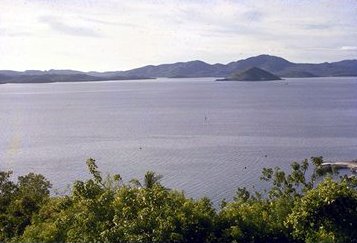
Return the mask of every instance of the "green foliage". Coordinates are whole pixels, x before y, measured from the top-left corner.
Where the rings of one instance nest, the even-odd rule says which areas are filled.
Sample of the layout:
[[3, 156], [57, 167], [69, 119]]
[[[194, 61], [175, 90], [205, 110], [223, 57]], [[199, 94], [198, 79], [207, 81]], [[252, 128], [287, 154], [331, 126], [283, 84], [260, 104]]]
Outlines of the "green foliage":
[[86, 163], [93, 178], [85, 182], [79, 181], [75, 182], [70, 196], [51, 199], [36, 216], [32, 225], [27, 228], [21, 240], [25, 242], [151, 242], [177, 242], [203, 242], [213, 236], [213, 228], [216, 215], [209, 200], [203, 199], [196, 201], [187, 198], [181, 193], [165, 189], [158, 181], [162, 178], [153, 172], [146, 173], [144, 180], [144, 187], [135, 187], [124, 185], [113, 187], [113, 181], [121, 181], [121, 177], [116, 175], [104, 182], [94, 160], [90, 159]]
[[105, 235], [110, 242], [166, 242], [170, 241], [191, 242], [203, 242], [208, 238], [213, 230], [213, 221], [215, 218], [215, 213], [208, 199], [204, 199], [197, 201], [185, 198], [183, 194], [173, 191], [169, 191], [157, 184], [149, 188], [141, 189], [124, 187], [119, 190], [114, 202], [115, 213], [114, 214], [114, 227], [107, 231]]
[[142, 183], [137, 179], [133, 179], [129, 182], [132, 186], [137, 187], [144, 187], [148, 189], [152, 188], [154, 185], [158, 185], [161, 183], [159, 183], [162, 178], [162, 175], [159, 175], [152, 171], [147, 171], [144, 177], [143, 183]]
[[1, 171], [0, 174], [0, 214], [2, 214], [6, 213], [6, 211], [9, 205], [13, 199], [16, 191], [17, 189], [16, 184], [11, 181], [10, 178], [12, 174], [12, 171], [6, 172]]
[[25, 176], [19, 176], [16, 184], [10, 180], [12, 172], [0, 172], [0, 242], [12, 240], [15, 240], [22, 235], [26, 227], [31, 224], [32, 216], [37, 213], [49, 198], [49, 189], [52, 185], [41, 175], [30, 173]]
[[357, 239], [357, 191], [349, 185], [349, 181], [345, 178], [340, 182], [334, 182], [331, 178], [327, 178], [315, 188], [309, 191], [302, 197], [298, 200], [295, 201], [294, 207], [286, 222], [287, 225], [291, 225], [293, 229], [293, 234], [296, 238], [310, 242], [350, 242]]
[[20, 176], [15, 184], [11, 179], [12, 172], [0, 172], [0, 242], [353, 242], [357, 237], [357, 178], [344, 176], [336, 179], [334, 168], [326, 168], [322, 166], [323, 161], [322, 157], [313, 157], [311, 163], [307, 159], [300, 163], [292, 162], [290, 174], [278, 168], [265, 168], [262, 172], [261, 180], [268, 184], [269, 189], [262, 192], [249, 191], [245, 188], [238, 188], [234, 201], [228, 202], [223, 201], [219, 212], [215, 211], [209, 199], [205, 198], [196, 200], [185, 197], [183, 193], [165, 188], [160, 182], [162, 176], [150, 171], [146, 173], [142, 181], [134, 179], [125, 185], [120, 175], [102, 177], [94, 159], [87, 159], [87, 165], [92, 178], [88, 180], [74, 182], [70, 195], [53, 197], [49, 196], [50, 183], [42, 176], [31, 173], [25, 176]]
[[[357, 222], [356, 214], [357, 210], [357, 206], [355, 202], [356, 186], [356, 179], [345, 177], [341, 178], [341, 181], [334, 182], [328, 178], [329, 182], [340, 186], [334, 188], [335, 192], [328, 194], [329, 190], [325, 190], [325, 198], [321, 198], [321, 188], [326, 186], [324, 181], [315, 188], [314, 187], [322, 177], [337, 174], [333, 169], [325, 169], [322, 165], [323, 161], [322, 157], [312, 157], [311, 160], [313, 166], [312, 171], [309, 171], [309, 163], [307, 159], [299, 163], [294, 161], [291, 165], [291, 172], [288, 174], [279, 168], [264, 168], [262, 172], [261, 180], [266, 181], [270, 186], [265, 196], [259, 192], [250, 193], [246, 188], [238, 188], [236, 197], [232, 203], [225, 203], [219, 215], [221, 231], [225, 240], [241, 242], [281, 242], [304, 241], [317, 242], [329, 240], [342, 242], [351, 241], [356, 235], [353, 222]], [[332, 210], [331, 206], [326, 209], [324, 205], [318, 202], [326, 202], [327, 198], [334, 198], [336, 200]], [[346, 186], [348, 186], [350, 194], [345, 194]], [[311, 223], [317, 220], [319, 223]], [[306, 215], [307, 211], [312, 214]], [[315, 227], [308, 228], [313, 224]], [[342, 197], [337, 200], [338, 195]], [[314, 208], [313, 203], [317, 203]], [[342, 219], [339, 215], [343, 215]]]

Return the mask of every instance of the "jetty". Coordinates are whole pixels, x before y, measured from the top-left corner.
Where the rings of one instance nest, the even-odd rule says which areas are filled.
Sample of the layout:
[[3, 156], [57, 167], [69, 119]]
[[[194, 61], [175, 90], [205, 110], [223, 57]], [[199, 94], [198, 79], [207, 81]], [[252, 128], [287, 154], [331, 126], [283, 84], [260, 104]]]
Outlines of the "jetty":
[[338, 169], [350, 169], [353, 173], [357, 173], [357, 160], [354, 160], [350, 161], [344, 161], [326, 162], [322, 163], [322, 166], [325, 167], [332, 166]]

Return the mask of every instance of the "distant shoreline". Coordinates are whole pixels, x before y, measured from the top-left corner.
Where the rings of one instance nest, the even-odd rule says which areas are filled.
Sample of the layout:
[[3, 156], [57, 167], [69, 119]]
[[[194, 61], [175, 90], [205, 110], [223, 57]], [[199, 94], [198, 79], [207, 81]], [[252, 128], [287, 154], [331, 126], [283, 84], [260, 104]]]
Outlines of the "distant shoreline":
[[325, 77], [357, 77], [357, 60], [344, 60], [335, 62], [313, 63], [294, 63], [277, 56], [264, 54], [235, 61], [225, 64], [215, 63], [217, 64], [210, 64], [199, 60], [157, 65], [149, 65], [125, 71], [113, 71], [101, 72], [93, 71], [85, 72], [67, 69], [61, 70], [57, 70], [53, 69], [45, 71], [37, 70], [16, 71], [10, 70], [0, 70], [0, 83], [41, 83], [77, 81], [96, 81], [119, 80], [128, 80], [149, 79], [162, 77], [173, 78], [190, 78], [213, 77], [228, 77], [234, 73], [239, 73], [254, 67], [264, 70], [279, 77], [288, 78], [302, 78]]
[[14, 78], [7, 80], [0, 81], [0, 84], [26, 84], [51, 83], [82, 82], [97, 82], [118, 81], [139, 80], [146, 80], [155, 79], [157, 78], [145, 77], [117, 77], [109, 78], [91, 77], [87, 79], [77, 79], [73, 78], [73, 80], [71, 75], [58, 77], [49, 77], [53, 79], [46, 79], [46, 77], [42, 77], [41, 75], [37, 76], [32, 76], [26, 77], [22, 76], [18, 79], [19, 78]]
[[55, 81], [33, 81], [21, 82], [11, 81], [9, 82], [5, 81], [0, 81], [0, 85], [5, 84], [38, 84], [59, 83], [81, 83], [102, 82], [123, 81], [149, 80], [155, 80], [164, 78], [167, 79], [180, 80], [191, 79], [210, 78], [214, 79], [211, 81], [220, 82], [246, 82], [244, 83], [252, 82], [256, 83], [257, 82], [266, 82], [281, 81], [285, 82], [293, 79], [312, 79], [333, 78], [357, 78], [357, 76], [334, 76], [312, 77], [284, 77], [283, 76], [281, 80], [242, 80], [238, 81], [230, 80], [226, 80], [225, 78], [209, 77], [205, 77], [184, 77], [180, 78], [174, 77], [176, 78], [168, 77], [147, 78], [115, 79], [109, 79], [87, 80], [77, 80]]

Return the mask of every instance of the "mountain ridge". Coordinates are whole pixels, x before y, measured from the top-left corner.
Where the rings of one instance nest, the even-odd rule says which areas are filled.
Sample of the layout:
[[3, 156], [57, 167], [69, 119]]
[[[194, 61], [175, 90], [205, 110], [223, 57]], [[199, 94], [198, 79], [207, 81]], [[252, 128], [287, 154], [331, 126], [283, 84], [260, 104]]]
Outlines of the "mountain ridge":
[[[357, 76], [357, 59], [328, 62], [314, 64], [312, 63], [294, 63], [280, 57], [265, 54], [257, 56], [251, 57], [226, 64], [222, 64], [218, 63], [214, 64], [209, 64], [201, 61], [201, 69], [193, 72], [190, 71], [193, 65], [198, 66], [197, 61], [175, 63], [171, 64], [151, 65], [150, 67], [146, 66], [121, 72], [122, 75], [131, 74], [143, 74], [154, 77], [174, 77], [178, 76], [187, 77], [224, 77], [228, 76], [232, 73], [242, 71], [252, 67], [258, 67], [282, 77], [313, 77], [336, 76]], [[186, 69], [182, 69], [183, 65]]]
[[159, 77], [180, 78], [211, 77], [227, 77], [233, 73], [241, 72], [252, 67], [260, 68], [272, 73], [280, 77], [301, 77], [357, 76], [357, 59], [343, 60], [335, 62], [311, 63], [297, 63], [291, 62], [281, 57], [264, 54], [255, 56], [223, 64], [220, 63], [210, 64], [200, 60], [196, 60], [185, 62], [179, 62], [167, 64], [153, 65], [148, 65], [124, 71], [115, 71], [99, 72], [95, 71], [85, 72], [68, 69], [63, 69], [57, 70], [53, 69], [45, 71], [35, 70], [27, 70], [23, 72], [8, 70], [0, 70], [0, 83], [17, 83], [35, 82], [37, 78], [42, 82], [61, 82], [68, 81], [72, 78], [71, 75], [77, 75], [81, 79], [77, 81], [96, 81], [134, 79], [159, 78]]

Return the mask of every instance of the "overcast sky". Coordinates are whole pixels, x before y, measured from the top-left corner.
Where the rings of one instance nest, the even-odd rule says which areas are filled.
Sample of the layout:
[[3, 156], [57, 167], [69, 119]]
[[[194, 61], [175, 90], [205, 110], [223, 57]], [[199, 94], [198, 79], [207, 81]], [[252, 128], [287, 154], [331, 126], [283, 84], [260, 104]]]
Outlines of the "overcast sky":
[[14, 0], [0, 0], [0, 69], [24, 70], [29, 69], [73, 69], [87, 71], [124, 70], [150, 64], [170, 63], [179, 61], [202, 60], [209, 63], [225, 63], [261, 54], [268, 54], [280, 56], [295, 62], [313, 62], [336, 61], [344, 59], [357, 59], [357, 0], [304, 1], [300, 0], [263, 1], [185, 0], [140, 1], [132, 0], [30, 0], [26, 1]]

